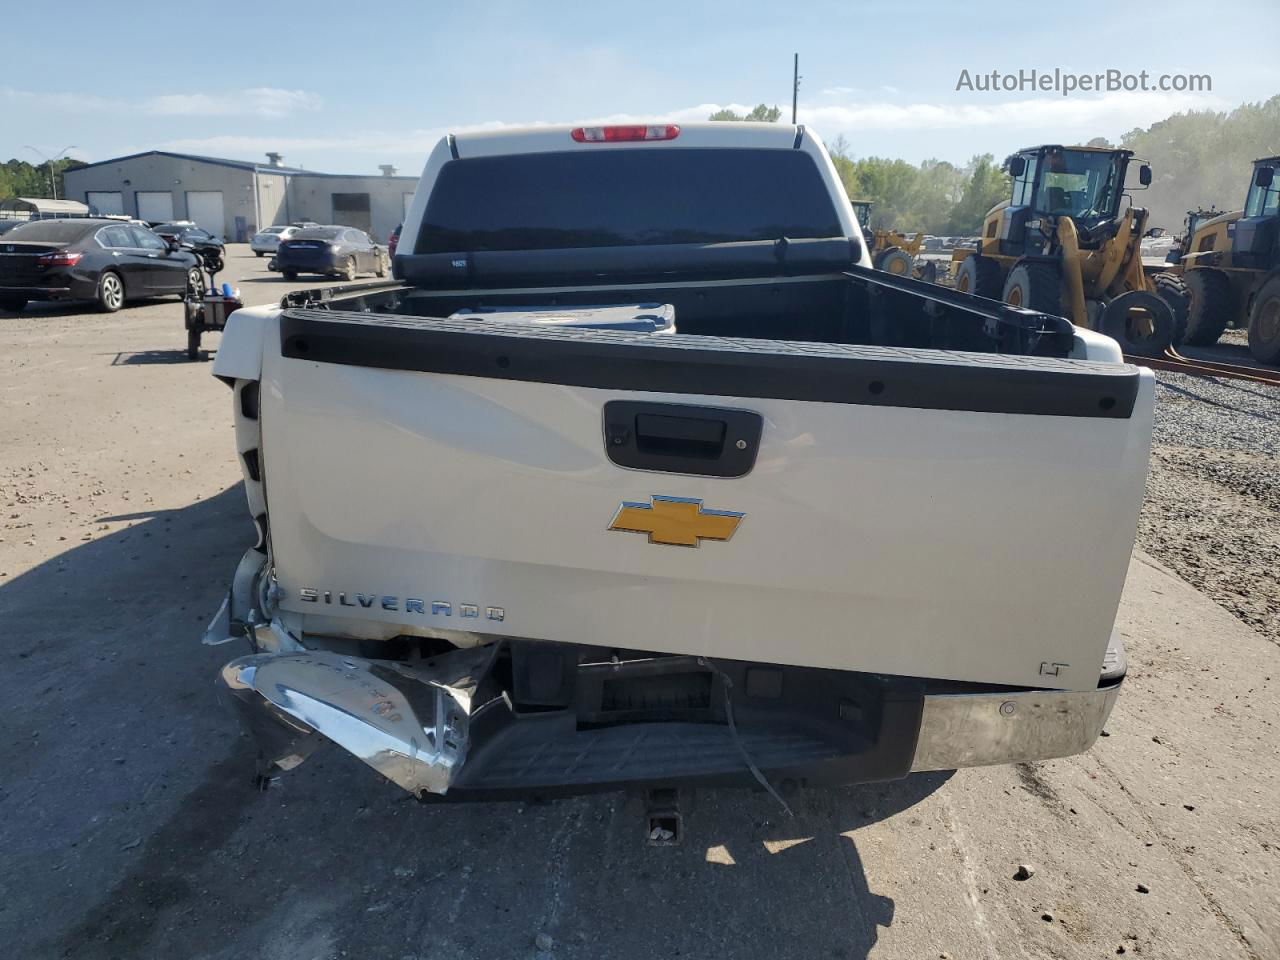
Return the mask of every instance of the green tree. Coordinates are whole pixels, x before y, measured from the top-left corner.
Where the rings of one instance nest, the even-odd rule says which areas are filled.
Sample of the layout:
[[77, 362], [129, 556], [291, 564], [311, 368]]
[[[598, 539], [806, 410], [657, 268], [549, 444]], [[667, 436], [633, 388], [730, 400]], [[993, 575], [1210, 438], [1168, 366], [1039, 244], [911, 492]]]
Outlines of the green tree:
[[[1123, 135], [1121, 145], [1152, 164], [1153, 182], [1148, 191], [1134, 193], [1135, 202], [1151, 209], [1151, 225], [1178, 230], [1187, 210], [1214, 205], [1224, 210], [1241, 210], [1255, 158], [1280, 154], [1280, 94], [1260, 103], [1246, 103], [1228, 112], [1193, 111], [1172, 115], [1144, 129], [1137, 128]], [[1137, 181], [1135, 174], [1128, 177], [1131, 185]]]
[[946, 232], [951, 235], [973, 235], [979, 232], [986, 213], [999, 202], [1008, 198], [1011, 190], [1010, 179], [1000, 166], [996, 166], [992, 154], [982, 154], [971, 159], [965, 170], [966, 178], [960, 197], [951, 210], [946, 227]]
[[771, 107], [761, 103], [744, 115], [737, 114], [731, 109], [721, 109], [710, 115], [708, 119], [714, 121], [743, 121], [776, 123], [781, 119], [781, 109], [775, 105]]
[[[49, 165], [45, 163], [33, 165], [23, 160], [13, 158], [0, 166], [0, 198], [17, 197], [46, 198], [50, 197]], [[65, 189], [63, 183], [63, 173], [67, 170], [86, 165], [81, 161], [70, 158], [64, 158], [54, 162], [53, 169], [59, 197], [65, 199]]]

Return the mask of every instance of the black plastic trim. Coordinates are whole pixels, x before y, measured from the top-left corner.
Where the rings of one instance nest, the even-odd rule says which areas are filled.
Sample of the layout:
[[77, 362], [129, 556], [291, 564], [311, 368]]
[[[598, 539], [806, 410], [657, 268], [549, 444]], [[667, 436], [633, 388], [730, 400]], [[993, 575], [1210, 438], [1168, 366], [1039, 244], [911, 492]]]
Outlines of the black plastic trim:
[[306, 361], [606, 389], [1014, 414], [1126, 419], [1132, 415], [1140, 380], [1138, 368], [1127, 365], [1043, 357], [836, 344], [678, 335], [657, 336], [585, 329], [546, 328], [478, 319], [440, 319], [301, 309], [284, 310], [280, 324], [280, 347], [283, 357]]
[[605, 453], [614, 464], [627, 468], [678, 474], [732, 478], [744, 476], [752, 470], [759, 448], [764, 419], [758, 413], [737, 409], [635, 401], [608, 401], [603, 408]]

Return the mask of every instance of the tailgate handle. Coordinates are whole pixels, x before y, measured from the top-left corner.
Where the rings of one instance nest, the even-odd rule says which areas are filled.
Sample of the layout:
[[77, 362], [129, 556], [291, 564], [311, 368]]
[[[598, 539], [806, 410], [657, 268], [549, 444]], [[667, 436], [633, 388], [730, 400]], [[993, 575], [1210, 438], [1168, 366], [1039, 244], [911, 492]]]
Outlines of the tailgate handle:
[[604, 408], [604, 429], [606, 453], [612, 462], [623, 467], [664, 472], [721, 477], [742, 477], [752, 469], [758, 451], [763, 422], [760, 415], [751, 411], [675, 404], [626, 401], [609, 401]]

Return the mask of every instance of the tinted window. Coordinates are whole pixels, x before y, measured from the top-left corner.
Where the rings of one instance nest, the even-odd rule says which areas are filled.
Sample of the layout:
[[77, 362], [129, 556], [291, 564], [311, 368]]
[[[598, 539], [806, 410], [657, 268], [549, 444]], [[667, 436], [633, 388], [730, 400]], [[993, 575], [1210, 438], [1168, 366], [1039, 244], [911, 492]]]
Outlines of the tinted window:
[[168, 247], [165, 241], [151, 231], [145, 228], [137, 226], [132, 226], [131, 230], [138, 246], [145, 249], [160, 250], [167, 250]]
[[47, 242], [72, 242], [79, 239], [97, 226], [97, 224], [66, 220], [44, 220], [22, 223], [5, 234], [7, 240]]
[[97, 236], [99, 242], [104, 246], [112, 248], [131, 248], [137, 246], [129, 227], [123, 225], [105, 227]]
[[296, 234], [296, 239], [316, 239], [333, 240], [338, 238], [343, 231], [339, 228], [318, 227], [316, 228], [307, 228], [300, 231]]
[[801, 151], [686, 149], [616, 149], [593, 152], [554, 153], [456, 160], [445, 165], [429, 199], [417, 246], [419, 253], [726, 242], [843, 235], [835, 209], [815, 163]]

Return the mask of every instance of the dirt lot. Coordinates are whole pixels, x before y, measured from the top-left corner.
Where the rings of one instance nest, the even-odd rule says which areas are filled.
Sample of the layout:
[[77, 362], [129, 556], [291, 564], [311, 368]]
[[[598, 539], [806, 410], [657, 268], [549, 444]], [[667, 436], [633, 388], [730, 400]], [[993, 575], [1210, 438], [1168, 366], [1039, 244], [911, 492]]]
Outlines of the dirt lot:
[[[1163, 559], [1135, 556], [1120, 620], [1133, 664], [1107, 736], [1086, 756], [1047, 763], [914, 777], [901, 783], [801, 794], [788, 820], [765, 794], [716, 790], [697, 795], [682, 848], [646, 849], [637, 800], [608, 794], [537, 805], [420, 806], [335, 749], [319, 755], [264, 795], [253, 790], [248, 746], [213, 698], [212, 674], [231, 653], [197, 642], [251, 533], [238, 482], [226, 388], [184, 357], [179, 307], [173, 302], [135, 306], [113, 316], [52, 309], [0, 318], [0, 642], [6, 668], [0, 683], [0, 938], [13, 958], [401, 959], [734, 957], [861, 958], [1280, 958], [1280, 655], [1275, 640], [1276, 453], [1274, 407], [1210, 422], [1203, 410], [1271, 402], [1176, 379], [1160, 390], [1159, 446], [1141, 542]], [[287, 287], [234, 247], [229, 267], [251, 303], [273, 300]], [[1013, 880], [1018, 863], [1036, 866], [1031, 880]]]

